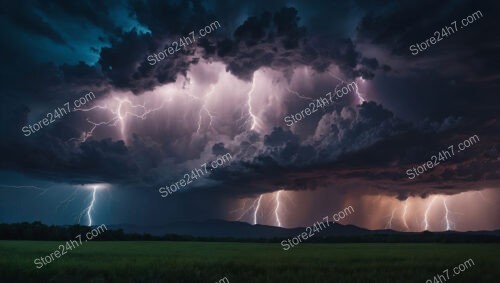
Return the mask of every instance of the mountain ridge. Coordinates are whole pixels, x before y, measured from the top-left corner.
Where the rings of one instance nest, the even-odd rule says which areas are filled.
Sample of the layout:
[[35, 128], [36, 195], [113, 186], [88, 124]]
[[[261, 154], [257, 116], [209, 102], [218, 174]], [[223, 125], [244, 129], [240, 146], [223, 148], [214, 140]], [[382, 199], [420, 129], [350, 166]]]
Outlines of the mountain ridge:
[[500, 237], [500, 230], [486, 231], [469, 231], [465, 232], [453, 231], [429, 232], [431, 231], [413, 232], [405, 232], [388, 229], [376, 230], [371, 230], [363, 228], [350, 224], [344, 225], [342, 224], [329, 222], [328, 225], [323, 221], [323, 225], [313, 232], [313, 226], [305, 227], [286, 228], [259, 224], [251, 224], [246, 222], [213, 219], [202, 221], [177, 221], [162, 225], [144, 225], [126, 224], [106, 225], [111, 229], [121, 229], [126, 233], [144, 233], [156, 236], [162, 236], [170, 234], [183, 235], [187, 235], [195, 237], [234, 238], [250, 239], [265, 238], [287, 238], [294, 237], [305, 232], [312, 233], [321, 237], [345, 237], [356, 236], [385, 235], [389, 236], [394, 235], [418, 235], [428, 233], [435, 234], [480, 235], [495, 236]]

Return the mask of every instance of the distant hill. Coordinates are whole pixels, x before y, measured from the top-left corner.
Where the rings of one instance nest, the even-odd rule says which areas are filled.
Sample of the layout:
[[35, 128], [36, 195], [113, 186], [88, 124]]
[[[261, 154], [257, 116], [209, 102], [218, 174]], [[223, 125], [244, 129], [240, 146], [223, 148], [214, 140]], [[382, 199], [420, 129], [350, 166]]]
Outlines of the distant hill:
[[[255, 239], [288, 238], [294, 237], [306, 231], [306, 227], [288, 228], [284, 228], [257, 224], [253, 225], [245, 222], [241, 222], [218, 220], [209, 220], [205, 221], [174, 222], [166, 225], [158, 226], [151, 226], [129, 225], [125, 224], [119, 225], [109, 225], [108, 227], [112, 229], [122, 229], [126, 233], [146, 233], [155, 236], [161, 236], [169, 234], [186, 235], [197, 237], [226, 238]], [[370, 230], [351, 225], [344, 225], [336, 223], [329, 223], [329, 226], [321, 229], [320, 233], [315, 233], [315, 236], [324, 237], [349, 237], [372, 236], [382, 235], [385, 236], [409, 236], [416, 237], [421, 234], [444, 235], [458, 235], [487, 236], [500, 237], [500, 230], [490, 231], [460, 232], [451, 231], [441, 232], [401, 232], [387, 229], [383, 230]]]
[[[482, 242], [500, 242], [500, 230], [490, 231], [460, 232], [451, 231], [441, 232], [402, 232], [391, 230], [370, 230], [351, 225], [344, 225], [330, 222], [328, 226], [321, 227], [320, 231], [315, 231], [304, 227], [286, 228], [262, 225], [254, 225], [244, 222], [235, 222], [220, 220], [209, 220], [205, 221], [176, 222], [165, 225], [157, 226], [132, 225], [128, 224], [114, 225], [106, 225], [106, 230], [92, 241], [159, 241], [163, 240], [176, 241], [225, 241], [248, 242], [278, 242], [296, 237], [304, 233], [308, 234], [307, 242], [337, 243], [342, 242]], [[96, 227], [76, 225], [49, 226], [40, 222], [24, 223], [0, 224], [0, 240], [69, 240], [89, 232]]]

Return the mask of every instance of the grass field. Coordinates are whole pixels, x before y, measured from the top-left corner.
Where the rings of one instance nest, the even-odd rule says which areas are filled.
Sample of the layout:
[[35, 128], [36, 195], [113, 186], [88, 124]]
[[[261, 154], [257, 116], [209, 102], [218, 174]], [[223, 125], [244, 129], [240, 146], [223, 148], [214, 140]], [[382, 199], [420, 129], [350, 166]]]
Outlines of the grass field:
[[[282, 250], [280, 244], [237, 243], [171, 242], [86, 242], [55, 261], [39, 269], [35, 268], [34, 259], [53, 253], [61, 242], [19, 241], [0, 241], [0, 282], [193, 282], [215, 282], [226, 276], [231, 283], [270, 282], [277, 283], [316, 282], [424, 282], [448, 268], [451, 278], [445, 282], [500, 282], [500, 244], [303, 244], [286, 251]], [[452, 268], [472, 258], [475, 265], [453, 277]]]

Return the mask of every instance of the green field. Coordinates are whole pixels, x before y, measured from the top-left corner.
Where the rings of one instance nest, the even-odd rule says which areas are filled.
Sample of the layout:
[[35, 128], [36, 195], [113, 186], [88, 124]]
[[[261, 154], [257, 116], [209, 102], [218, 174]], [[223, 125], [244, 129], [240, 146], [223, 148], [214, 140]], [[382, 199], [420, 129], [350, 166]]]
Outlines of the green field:
[[[41, 269], [35, 268], [34, 259], [54, 252], [61, 242], [23, 241], [0, 241], [0, 282], [194, 282], [215, 282], [226, 276], [231, 283], [240, 282], [270, 282], [274, 283], [317, 282], [424, 282], [448, 267], [451, 278], [445, 282], [499, 282], [500, 253], [499, 244], [388, 244], [384, 243], [364, 244], [302, 244], [284, 252], [279, 244], [239, 243], [172, 242], [86, 242]], [[452, 268], [472, 258], [475, 265], [453, 277]]]

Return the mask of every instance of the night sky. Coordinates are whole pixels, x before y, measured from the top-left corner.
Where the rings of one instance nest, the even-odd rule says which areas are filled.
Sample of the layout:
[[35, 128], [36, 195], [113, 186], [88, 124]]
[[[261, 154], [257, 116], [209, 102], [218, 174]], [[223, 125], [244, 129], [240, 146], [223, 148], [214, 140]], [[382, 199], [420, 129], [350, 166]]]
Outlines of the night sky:
[[[487, 230], [500, 229], [500, 111], [499, 1], [269, 1], [71, 1], [0, 1], [1, 92], [0, 97], [0, 223], [41, 221], [48, 224], [91, 224], [115, 224], [160, 225], [176, 221], [219, 219], [286, 227], [308, 226], [351, 205], [356, 211], [340, 222], [370, 229], [390, 228], [402, 231]], [[180, 181], [186, 174], [229, 153], [232, 159], [164, 198], [158, 189]], [[304, 110], [318, 98], [326, 98], [354, 82], [355, 88], [292, 125], [284, 119]], [[422, 165], [453, 144], [455, 153], [438, 165], [410, 179], [407, 170]], [[458, 30], [413, 56], [409, 46], [425, 41], [457, 20]], [[153, 64], [147, 57], [168, 50], [174, 41], [193, 35], [196, 40]], [[482, 17], [461, 28], [461, 20], [480, 10]], [[458, 144], [474, 136], [480, 139], [459, 153]], [[68, 103], [70, 112], [59, 117], [53, 112]], [[49, 114], [57, 116], [47, 126], [40, 122]], [[21, 130], [38, 123], [37, 131]], [[76, 110], [74, 100], [86, 102]], [[201, 37], [199, 29], [212, 31]]]

